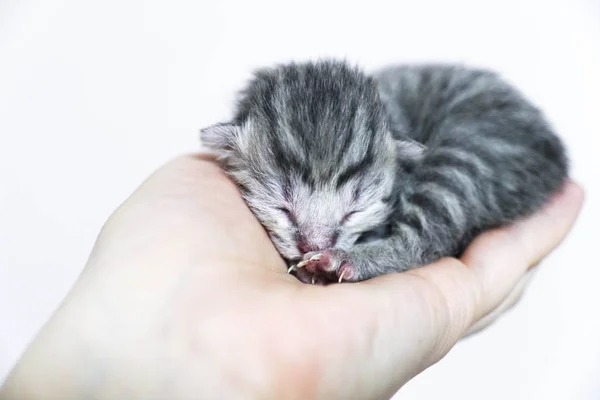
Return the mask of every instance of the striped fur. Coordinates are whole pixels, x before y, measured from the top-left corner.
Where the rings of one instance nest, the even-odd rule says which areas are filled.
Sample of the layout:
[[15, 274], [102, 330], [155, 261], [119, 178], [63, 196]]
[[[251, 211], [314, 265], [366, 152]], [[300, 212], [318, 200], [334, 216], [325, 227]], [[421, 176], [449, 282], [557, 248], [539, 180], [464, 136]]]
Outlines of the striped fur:
[[451, 65], [400, 66], [384, 69], [370, 76], [342, 62], [321, 61], [309, 63], [284, 65], [259, 71], [241, 95], [236, 114], [231, 122], [202, 130], [202, 143], [217, 154], [222, 166], [238, 184], [249, 206], [265, 227], [283, 257], [292, 261], [332, 247], [338, 260], [332, 261], [335, 269], [346, 264], [346, 280], [357, 281], [430, 263], [441, 257], [458, 255], [475, 235], [485, 230], [512, 222], [539, 209], [566, 179], [568, 166], [564, 148], [540, 112], [517, 91], [492, 72]]

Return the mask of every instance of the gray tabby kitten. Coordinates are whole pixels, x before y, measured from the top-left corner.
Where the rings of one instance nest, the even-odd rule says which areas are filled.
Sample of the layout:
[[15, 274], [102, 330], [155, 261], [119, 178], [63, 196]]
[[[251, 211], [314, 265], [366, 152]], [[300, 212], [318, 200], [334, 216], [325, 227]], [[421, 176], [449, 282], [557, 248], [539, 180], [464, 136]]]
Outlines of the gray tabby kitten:
[[568, 164], [564, 148], [541, 113], [517, 91], [492, 72], [450, 65], [401, 66], [388, 68], [370, 76], [341, 61], [320, 61], [305, 63], [292, 63], [258, 71], [241, 95], [233, 121], [202, 129], [202, 144], [216, 154], [221, 165], [238, 185], [248, 205], [266, 229], [281, 255], [292, 264], [291, 268], [302, 282], [322, 283], [363, 280], [383, 274], [402, 271], [430, 263], [442, 257], [459, 255], [474, 236], [485, 230], [507, 224], [536, 211], [561, 187], [567, 176]]

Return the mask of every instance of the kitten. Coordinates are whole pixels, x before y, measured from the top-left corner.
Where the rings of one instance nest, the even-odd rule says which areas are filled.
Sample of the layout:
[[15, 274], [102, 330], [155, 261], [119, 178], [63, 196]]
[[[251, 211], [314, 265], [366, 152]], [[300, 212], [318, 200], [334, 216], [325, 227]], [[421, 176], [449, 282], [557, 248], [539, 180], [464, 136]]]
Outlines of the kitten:
[[568, 162], [564, 148], [541, 113], [517, 91], [492, 72], [452, 65], [397, 66], [384, 69], [370, 76], [344, 62], [328, 61], [292, 63], [258, 71], [241, 95], [233, 121], [202, 129], [202, 144], [217, 155], [220, 164], [238, 185], [248, 205], [266, 229], [278, 250], [303, 282], [324, 283], [361, 280], [428, 264], [442, 257], [459, 255], [474, 236], [485, 230], [510, 223], [539, 209], [566, 181]]

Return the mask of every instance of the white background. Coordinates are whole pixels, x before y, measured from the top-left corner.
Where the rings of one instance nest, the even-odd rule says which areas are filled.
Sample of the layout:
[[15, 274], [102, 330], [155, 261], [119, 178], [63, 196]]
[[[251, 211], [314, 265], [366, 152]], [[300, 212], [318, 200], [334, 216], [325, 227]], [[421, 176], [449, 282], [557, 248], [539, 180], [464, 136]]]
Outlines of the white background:
[[447, 358], [409, 383], [398, 395], [403, 399], [600, 399], [600, 262], [597, 257], [600, 189], [600, 5], [597, 0], [531, 1], [422, 0], [404, 1], [198, 1], [58, 1], [0, 0], [0, 379], [4, 376], [79, 275], [101, 225], [114, 208], [152, 171], [176, 154], [197, 150], [198, 128], [229, 118], [235, 92], [249, 76], [252, 68], [290, 59], [302, 60], [322, 56], [342, 56], [371, 70], [391, 62], [424, 61], [458, 61], [497, 69], [544, 109], [568, 145], [573, 163], [573, 177], [587, 188], [586, 206], [571, 236], [543, 264], [526, 296], [517, 308], [487, 331], [459, 344]]

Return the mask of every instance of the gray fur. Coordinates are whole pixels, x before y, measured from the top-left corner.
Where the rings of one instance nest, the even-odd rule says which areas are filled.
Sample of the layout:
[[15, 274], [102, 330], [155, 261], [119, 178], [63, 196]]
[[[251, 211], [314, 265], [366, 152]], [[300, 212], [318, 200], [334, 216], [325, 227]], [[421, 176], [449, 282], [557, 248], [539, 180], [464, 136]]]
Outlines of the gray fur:
[[561, 186], [566, 179], [568, 167], [564, 148], [540, 111], [493, 72], [450, 65], [391, 66], [370, 76], [342, 62], [321, 61], [283, 65], [259, 71], [241, 95], [233, 121], [202, 130], [203, 145], [216, 153], [222, 166], [238, 184], [249, 206], [265, 227], [283, 257], [291, 261], [305, 260], [306, 267], [297, 269], [301, 280], [333, 281], [342, 280], [356, 281], [424, 265], [442, 257], [459, 255], [474, 236], [485, 230], [510, 223], [539, 209]]

